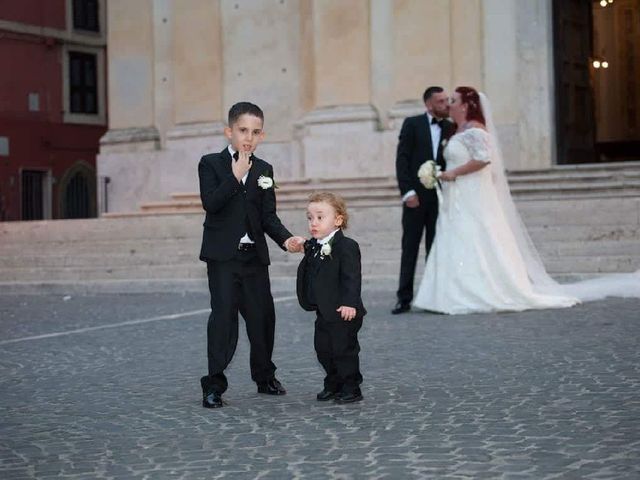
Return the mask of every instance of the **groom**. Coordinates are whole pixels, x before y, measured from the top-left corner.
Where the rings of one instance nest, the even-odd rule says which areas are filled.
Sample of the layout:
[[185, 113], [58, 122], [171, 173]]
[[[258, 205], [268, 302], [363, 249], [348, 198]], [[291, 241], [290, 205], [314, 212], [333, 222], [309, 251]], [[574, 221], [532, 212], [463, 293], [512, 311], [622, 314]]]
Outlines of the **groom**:
[[396, 165], [397, 179], [403, 202], [402, 224], [403, 228], [401, 266], [397, 302], [391, 313], [398, 314], [409, 311], [413, 297], [413, 289], [416, 263], [423, 231], [425, 232], [426, 255], [428, 256], [434, 237], [438, 210], [438, 202], [435, 189], [426, 189], [419, 180], [417, 173], [420, 166], [428, 160], [435, 160], [444, 171], [446, 166], [443, 156], [444, 145], [455, 132], [455, 125], [447, 119], [449, 113], [448, 98], [442, 87], [433, 86], [426, 89], [423, 95], [423, 99], [426, 109], [425, 114], [406, 118], [401, 129], [397, 150]]
[[302, 250], [304, 238], [292, 236], [277, 217], [272, 165], [252, 154], [264, 136], [263, 128], [264, 116], [259, 106], [241, 101], [230, 108], [225, 134], [229, 141], [229, 146], [220, 152], [203, 156], [198, 166], [201, 200], [206, 213], [200, 259], [206, 261], [211, 307], [207, 328], [208, 375], [202, 377], [203, 407], [208, 408], [223, 407], [222, 396], [228, 385], [224, 371], [233, 357], [238, 339], [238, 312], [244, 318], [250, 345], [250, 366], [252, 379], [256, 382], [258, 393], [273, 395], [283, 395], [287, 392], [275, 376], [276, 367], [272, 361], [275, 325], [275, 310], [270, 288], [268, 266], [270, 262], [265, 233], [284, 249], [293, 252]]

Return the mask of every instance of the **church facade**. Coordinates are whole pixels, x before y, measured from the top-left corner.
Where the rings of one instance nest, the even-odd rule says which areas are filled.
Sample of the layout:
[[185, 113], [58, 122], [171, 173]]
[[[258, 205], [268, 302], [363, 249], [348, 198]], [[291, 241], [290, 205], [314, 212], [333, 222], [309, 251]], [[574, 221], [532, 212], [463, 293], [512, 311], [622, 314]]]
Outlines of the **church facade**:
[[[420, 97], [427, 86], [439, 85], [450, 91], [461, 85], [475, 86], [490, 98], [508, 170], [541, 170], [583, 158], [579, 149], [572, 153], [571, 142], [557, 142], [563, 128], [579, 129], [577, 121], [591, 122], [592, 131], [584, 136], [593, 145], [595, 118], [592, 69], [594, 2], [541, 0], [190, 0], [178, 2], [170, 0], [109, 0], [108, 5], [108, 95], [109, 129], [102, 139], [98, 163], [101, 211], [121, 212], [137, 210], [139, 203], [167, 199], [172, 192], [197, 192], [197, 164], [202, 154], [224, 148], [223, 130], [229, 107], [237, 101], [252, 101], [264, 109], [266, 138], [257, 154], [274, 165], [277, 179], [377, 177], [393, 176], [398, 132], [404, 118], [425, 111]], [[590, 43], [570, 42], [559, 52], [564, 25], [579, 25], [584, 13], [589, 16], [585, 30]], [[566, 51], [576, 52], [581, 67], [569, 75], [558, 74], [576, 68], [562, 64]], [[579, 96], [582, 81], [592, 92], [586, 97]], [[635, 16], [640, 9], [635, 0], [627, 0]], [[629, 138], [640, 138], [640, 130], [633, 126]], [[571, 97], [569, 105], [560, 107], [565, 94]], [[625, 0], [616, 0], [618, 11]], [[638, 63], [632, 53], [631, 65]]]

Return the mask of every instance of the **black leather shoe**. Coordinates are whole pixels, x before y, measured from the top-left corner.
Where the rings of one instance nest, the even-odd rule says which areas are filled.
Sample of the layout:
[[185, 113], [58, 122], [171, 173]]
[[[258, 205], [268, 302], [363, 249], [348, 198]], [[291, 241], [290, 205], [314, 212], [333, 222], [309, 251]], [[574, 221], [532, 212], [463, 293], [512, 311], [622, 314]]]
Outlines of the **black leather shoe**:
[[258, 393], [273, 395], [285, 395], [286, 391], [282, 384], [276, 379], [275, 378], [263, 383], [258, 383], [258, 390], [257, 388]]
[[222, 397], [220, 396], [223, 394], [211, 390], [211, 387], [208, 382], [208, 376], [203, 376], [200, 381], [203, 394], [203, 408], [221, 408], [223, 405]]
[[403, 313], [410, 311], [411, 307], [410, 303], [397, 302], [395, 306], [392, 310], [391, 312], [394, 316], [395, 315]]
[[360, 391], [358, 391], [347, 393], [343, 393], [336, 396], [334, 402], [337, 404], [347, 404], [362, 401], [363, 397]]
[[327, 401], [332, 399], [336, 396], [336, 392], [331, 390], [323, 389], [322, 391], [318, 393], [316, 397], [318, 401]]
[[216, 392], [211, 392], [207, 394], [203, 393], [203, 408], [219, 408], [223, 407], [223, 403], [222, 398], [220, 393]]

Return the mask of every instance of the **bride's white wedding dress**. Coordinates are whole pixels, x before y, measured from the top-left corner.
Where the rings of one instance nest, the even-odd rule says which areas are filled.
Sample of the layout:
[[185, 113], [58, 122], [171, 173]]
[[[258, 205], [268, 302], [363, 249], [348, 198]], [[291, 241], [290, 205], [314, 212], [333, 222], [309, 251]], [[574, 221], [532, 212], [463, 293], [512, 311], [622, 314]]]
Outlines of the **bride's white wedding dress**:
[[[491, 168], [497, 168], [492, 162], [479, 171], [458, 177], [455, 182], [442, 182], [442, 192], [435, 237], [427, 262], [423, 277], [413, 305], [427, 310], [451, 314], [498, 311], [519, 311], [528, 309], [569, 307], [578, 303], [577, 298], [565, 295], [544, 294], [535, 290], [529, 278], [526, 265], [494, 184]], [[449, 141], [444, 152], [448, 170], [465, 164], [472, 159], [491, 162], [491, 138], [485, 130], [478, 128], [471, 128], [453, 136]]]

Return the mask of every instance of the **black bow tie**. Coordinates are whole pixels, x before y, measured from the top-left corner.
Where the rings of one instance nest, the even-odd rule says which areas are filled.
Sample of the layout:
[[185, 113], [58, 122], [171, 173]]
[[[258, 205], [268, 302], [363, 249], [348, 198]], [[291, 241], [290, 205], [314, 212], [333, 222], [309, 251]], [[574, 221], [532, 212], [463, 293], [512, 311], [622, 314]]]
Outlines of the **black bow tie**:
[[318, 251], [320, 250], [321, 246], [320, 242], [316, 239], [312, 238], [304, 242], [304, 248], [305, 252], [309, 252], [310, 254], [314, 254]]
[[431, 124], [437, 124], [441, 129], [445, 120], [439, 120], [435, 117], [432, 117], [431, 122]]
[[[232, 157], [236, 160], [240, 159], [239, 158], [239, 152], [237, 151], [233, 153]], [[252, 162], [253, 158], [253, 154], [250, 155], [250, 159]]]

